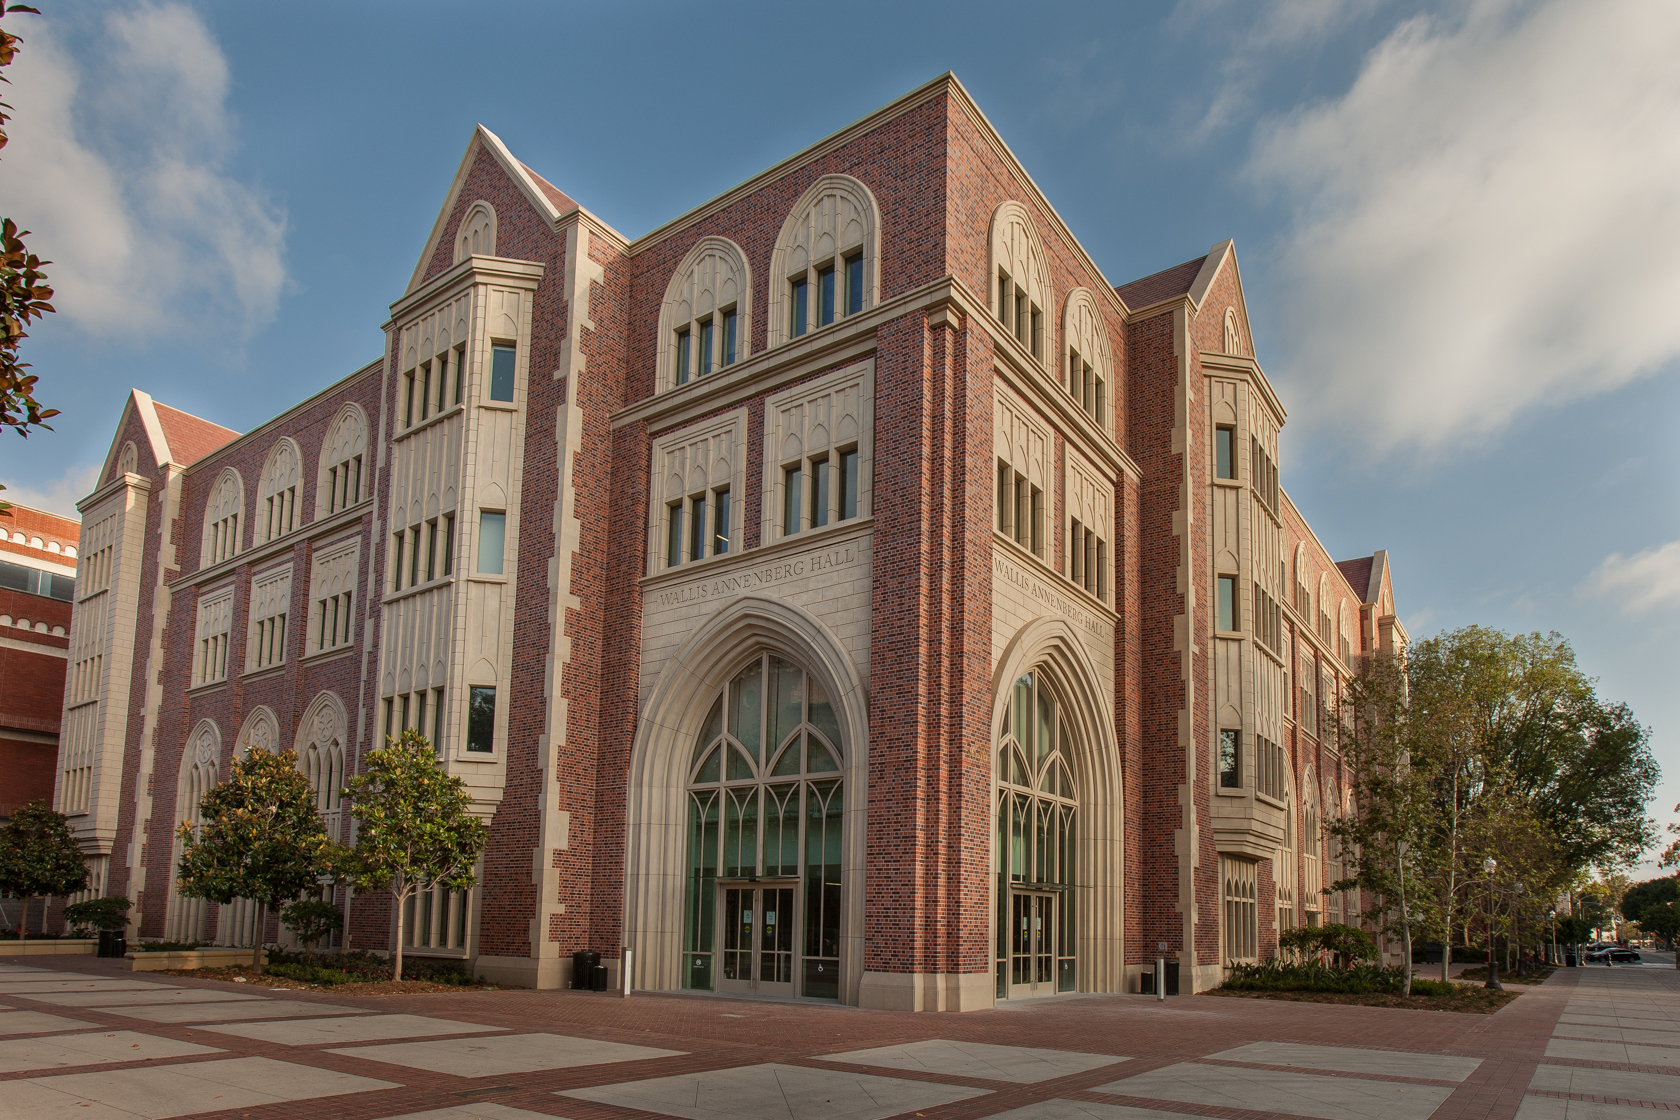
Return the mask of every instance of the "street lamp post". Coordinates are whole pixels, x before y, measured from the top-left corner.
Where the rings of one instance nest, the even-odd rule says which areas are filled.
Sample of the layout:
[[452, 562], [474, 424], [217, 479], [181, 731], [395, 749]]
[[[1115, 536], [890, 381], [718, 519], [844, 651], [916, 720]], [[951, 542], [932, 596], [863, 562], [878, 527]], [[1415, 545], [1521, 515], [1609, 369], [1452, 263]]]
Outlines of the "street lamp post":
[[1515, 942], [1515, 969], [1519, 979], [1523, 972], [1523, 961], [1521, 949], [1520, 924], [1521, 898], [1524, 886], [1520, 883], [1516, 883], [1514, 889], [1515, 895], [1513, 909], [1514, 934]]
[[1498, 864], [1494, 858], [1489, 857], [1484, 860], [1484, 870], [1488, 878], [1489, 884], [1488, 932], [1489, 940], [1487, 960], [1488, 972], [1485, 988], [1503, 990], [1498, 978], [1497, 960], [1495, 953], [1494, 918], [1495, 906], [1495, 889], [1493, 877]]
[[1555, 967], [1558, 963], [1559, 958], [1555, 924], [1557, 915], [1555, 909], [1551, 909], [1548, 915], [1550, 926], [1550, 963]]

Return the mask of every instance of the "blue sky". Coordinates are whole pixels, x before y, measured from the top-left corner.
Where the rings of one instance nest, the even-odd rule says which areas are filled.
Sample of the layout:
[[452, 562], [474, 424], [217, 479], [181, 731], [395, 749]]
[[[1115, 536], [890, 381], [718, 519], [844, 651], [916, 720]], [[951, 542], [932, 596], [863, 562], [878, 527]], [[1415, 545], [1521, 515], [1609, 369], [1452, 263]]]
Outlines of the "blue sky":
[[6, 98], [17, 110], [0, 164], [0, 202], [53, 261], [59, 309], [25, 344], [47, 403], [65, 410], [54, 431], [0, 442], [0, 476], [17, 500], [68, 511], [102, 461], [128, 387], [242, 431], [380, 354], [381, 321], [408, 278], [475, 121], [487, 124], [526, 162], [628, 236], [643, 233], [948, 69], [955, 71], [1113, 283], [1123, 283], [1237, 239], [1259, 358], [1290, 412], [1283, 448], [1285, 485], [1337, 557], [1390, 550], [1403, 620], [1415, 638], [1469, 623], [1565, 633], [1604, 695], [1629, 702], [1648, 726], [1667, 775], [1655, 809], [1666, 822], [1680, 796], [1680, 698], [1670, 633], [1680, 621], [1680, 468], [1673, 435], [1680, 386], [1680, 75], [1667, 50], [1680, 36], [1680, 8], [1667, 0], [1474, 0], [1433, 6], [1364, 0], [1182, 0], [1178, 3], [735, 5], [502, 3], [101, 4], [40, 0], [45, 16], [7, 19], [27, 40]]

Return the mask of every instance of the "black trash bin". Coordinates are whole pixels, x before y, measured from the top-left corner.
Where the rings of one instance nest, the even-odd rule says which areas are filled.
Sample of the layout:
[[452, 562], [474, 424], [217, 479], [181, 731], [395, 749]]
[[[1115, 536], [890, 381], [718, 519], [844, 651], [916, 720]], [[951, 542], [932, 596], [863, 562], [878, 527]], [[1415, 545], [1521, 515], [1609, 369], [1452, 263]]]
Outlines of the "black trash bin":
[[600, 962], [600, 953], [591, 951], [578, 951], [573, 954], [573, 963], [572, 986], [573, 990], [589, 990], [591, 986], [591, 977], [592, 971]]
[[1179, 984], [1180, 966], [1177, 961], [1168, 961], [1165, 966], [1166, 970], [1166, 995], [1170, 997], [1179, 995]]
[[1569, 952], [1565, 954], [1565, 967], [1572, 968], [1577, 967], [1577, 958], [1575, 952]]
[[99, 934], [97, 956], [104, 958], [123, 958], [126, 953], [126, 942], [125, 929], [100, 929]]
[[600, 992], [607, 991], [609, 975], [607, 967], [596, 963], [590, 970], [590, 990]]

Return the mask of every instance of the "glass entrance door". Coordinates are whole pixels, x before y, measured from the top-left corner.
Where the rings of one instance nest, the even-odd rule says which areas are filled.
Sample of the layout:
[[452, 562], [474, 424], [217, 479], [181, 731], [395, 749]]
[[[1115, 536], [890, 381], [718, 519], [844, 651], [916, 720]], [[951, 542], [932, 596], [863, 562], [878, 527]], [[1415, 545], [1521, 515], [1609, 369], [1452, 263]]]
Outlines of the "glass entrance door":
[[795, 889], [793, 885], [777, 886], [723, 886], [721, 972], [718, 990], [769, 995], [794, 995]]
[[1048, 994], [1058, 991], [1058, 939], [1056, 895], [1048, 893], [1015, 891], [1011, 893], [1010, 997], [1019, 997]]

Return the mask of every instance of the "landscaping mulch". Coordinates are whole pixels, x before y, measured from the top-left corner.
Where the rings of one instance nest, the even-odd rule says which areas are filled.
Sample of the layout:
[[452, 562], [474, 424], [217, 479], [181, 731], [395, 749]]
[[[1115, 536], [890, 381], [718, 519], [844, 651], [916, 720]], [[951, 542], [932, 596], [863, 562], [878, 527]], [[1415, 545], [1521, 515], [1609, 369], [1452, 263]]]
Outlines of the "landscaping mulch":
[[348, 995], [403, 995], [437, 993], [455, 993], [504, 989], [504, 986], [487, 983], [477, 983], [470, 985], [452, 985], [420, 980], [386, 981], [363, 981], [329, 985], [295, 980], [265, 973], [258, 976], [248, 965], [223, 968], [180, 969], [160, 970], [153, 974], [178, 976], [274, 990], [299, 990]]
[[[1534, 985], [1542, 983], [1556, 970], [1552, 967], [1545, 967], [1519, 975], [1500, 969], [1499, 977], [1501, 984], [1513, 984]], [[1487, 978], [1486, 967], [1465, 970], [1455, 979], [1468, 982], [1485, 982]]]
[[1519, 996], [1520, 992], [1491, 990], [1479, 987], [1459, 986], [1451, 996], [1404, 996], [1386, 993], [1348, 993], [1301, 991], [1266, 991], [1214, 989], [1202, 994], [1234, 998], [1269, 999], [1296, 1002], [1311, 1002], [1391, 1008], [1483, 1014], [1494, 1013]]

